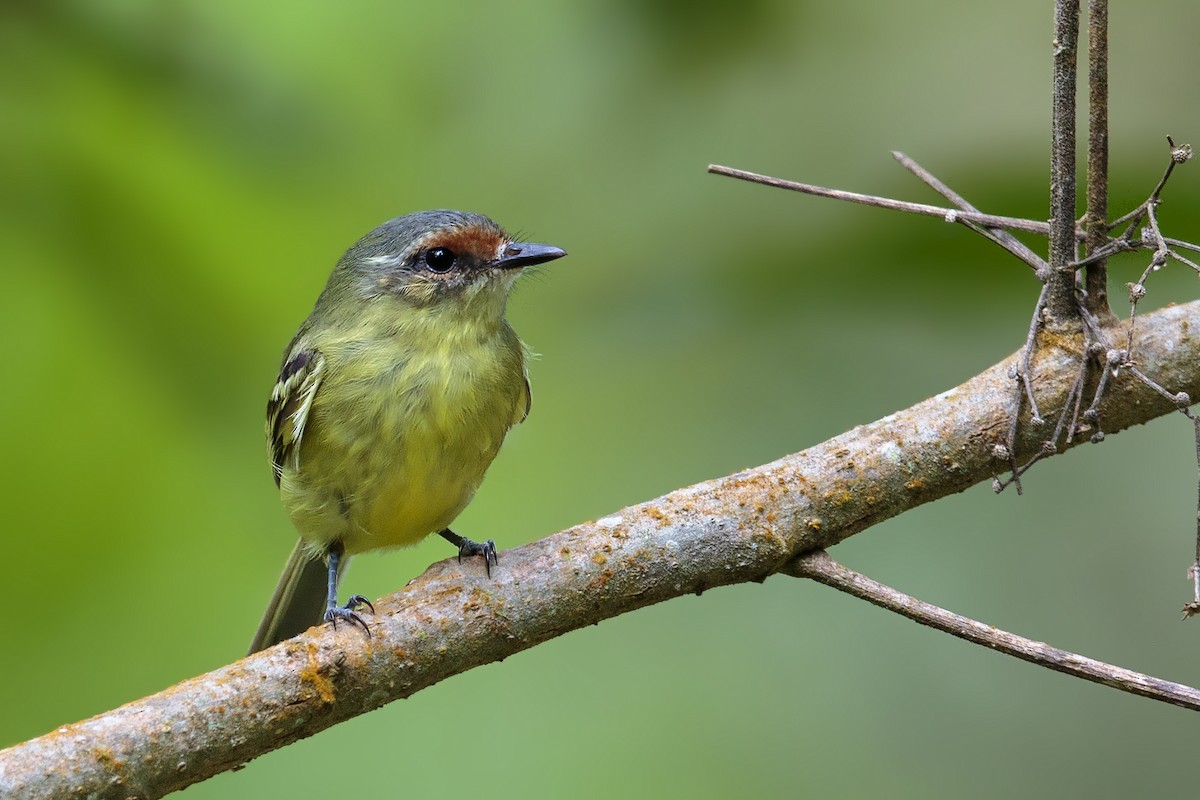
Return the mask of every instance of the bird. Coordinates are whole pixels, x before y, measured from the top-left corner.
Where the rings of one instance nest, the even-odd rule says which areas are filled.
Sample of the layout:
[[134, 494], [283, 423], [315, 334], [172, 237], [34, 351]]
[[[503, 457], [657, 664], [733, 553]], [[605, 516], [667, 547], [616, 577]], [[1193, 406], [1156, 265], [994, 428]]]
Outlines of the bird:
[[249, 650], [253, 654], [324, 621], [336, 626], [339, 620], [371, 632], [358, 609], [375, 607], [360, 594], [338, 604], [338, 584], [350, 557], [363, 552], [412, 545], [435, 532], [458, 548], [458, 557], [481, 557], [488, 575], [499, 560], [493, 539], [475, 543], [448, 527], [470, 501], [511, 427], [525, 420], [531, 408], [527, 348], [504, 317], [506, 302], [514, 282], [526, 269], [567, 255], [560, 247], [514, 240], [496, 223], [482, 214], [442, 209], [412, 213], [389, 220], [365, 235], [339, 259], [311, 312], [288, 345], [267, 406], [266, 433], [270, 465], [285, 510], [299, 536]]

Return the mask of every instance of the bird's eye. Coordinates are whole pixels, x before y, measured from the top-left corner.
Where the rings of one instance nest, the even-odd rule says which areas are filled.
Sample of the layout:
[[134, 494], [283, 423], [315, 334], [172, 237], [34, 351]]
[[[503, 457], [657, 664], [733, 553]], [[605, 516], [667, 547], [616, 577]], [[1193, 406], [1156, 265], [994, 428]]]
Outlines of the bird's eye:
[[456, 258], [454, 252], [447, 248], [443, 247], [435, 247], [426, 251], [424, 258], [426, 264], [431, 271], [438, 273], [443, 273], [449, 271], [454, 265]]

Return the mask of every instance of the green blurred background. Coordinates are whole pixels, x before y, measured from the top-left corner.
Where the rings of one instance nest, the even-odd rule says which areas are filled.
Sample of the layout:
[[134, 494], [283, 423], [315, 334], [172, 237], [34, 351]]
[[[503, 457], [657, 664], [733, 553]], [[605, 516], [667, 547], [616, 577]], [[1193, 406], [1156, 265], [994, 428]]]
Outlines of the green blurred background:
[[[904, 149], [989, 212], [1045, 217], [1051, 3], [699, 2], [348, 3], [63, 1], [4, 4], [0, 13], [0, 338], [5, 344], [0, 416], [8, 635], [0, 665], [0, 746], [26, 739], [222, 665], [242, 655], [293, 540], [265, 465], [261, 416], [282, 350], [344, 248], [385, 218], [429, 207], [471, 208], [572, 254], [522, 285], [510, 305], [510, 320], [543, 358], [533, 365], [534, 413], [512, 436], [458, 529], [511, 547], [672, 489], [791, 453], [953, 386], [1019, 347], [1038, 288], [1028, 270], [962, 228], [706, 176], [710, 161], [843, 188], [937, 202], [887, 154]], [[939, 635], [818, 586], [777, 578], [678, 600], [590, 628], [457, 678], [188, 790], [188, 797], [540, 797], [817, 795], [827, 797], [1191, 796], [1196, 716], [1032, 667]], [[1027, 480], [1024, 498], [979, 487], [872, 529], [834, 550], [847, 564], [943, 606], [1057, 645], [1174, 680], [1199, 684], [1198, 627], [1177, 620], [1187, 596], [1196, 489], [1190, 425], [1172, 417], [1044, 463]], [[1113, 7], [1113, 205], [1142, 199], [1165, 165], [1164, 135], [1200, 140], [1194, 1]], [[372, 597], [394, 590], [449, 551], [442, 541], [354, 562], [351, 587]], [[1170, 234], [1196, 240], [1200, 185], [1189, 167], [1171, 184], [1161, 216]], [[1174, 268], [1153, 279], [1148, 304], [1195, 299], [1196, 279]], [[1116, 264], [1117, 287], [1142, 267], [1133, 259]]]

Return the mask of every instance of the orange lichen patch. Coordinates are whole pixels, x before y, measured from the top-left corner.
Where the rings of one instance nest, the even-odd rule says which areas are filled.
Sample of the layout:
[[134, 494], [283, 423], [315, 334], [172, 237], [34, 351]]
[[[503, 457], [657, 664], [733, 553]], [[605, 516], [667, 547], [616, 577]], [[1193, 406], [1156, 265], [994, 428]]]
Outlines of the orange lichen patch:
[[824, 500], [835, 506], [842, 506], [854, 501], [854, 497], [853, 493], [847, 490], [827, 492], [823, 497]]
[[110, 765], [115, 768], [120, 768], [124, 766], [124, 761], [118, 757], [112, 749], [107, 747], [94, 747], [92, 752], [98, 762], [105, 763]]
[[331, 704], [335, 701], [334, 687], [328, 677], [322, 673], [318, 652], [318, 646], [310, 641], [306, 644], [307, 658], [307, 664], [299, 671], [299, 677], [301, 681], [312, 686], [324, 703]]
[[559, 554], [565, 558], [569, 558], [571, 554], [571, 549], [565, 546], [560, 548]]
[[615, 573], [612, 569], [608, 569], [606, 568], [600, 572], [596, 579], [591, 582], [591, 586], [601, 591], [607, 588], [607, 585]]
[[659, 550], [643, 547], [639, 547], [628, 559], [627, 564], [636, 561], [650, 561], [655, 559], [661, 554]]
[[[744, 472], [719, 480], [721, 495], [729, 498], [738, 508], [751, 509], [753, 513], [759, 516], [764, 514], [767, 506], [777, 502], [776, 486], [786, 484], [785, 479], [781, 476], [751, 472]], [[691, 507], [687, 505], [681, 505], [683, 511], [690, 511]]]
[[598, 552], [594, 552], [591, 557], [592, 562], [598, 565], [602, 565], [606, 563], [608, 559], [603, 553]]
[[1052, 328], [1042, 327], [1038, 333], [1039, 355], [1043, 350], [1053, 347], [1074, 355], [1082, 354], [1081, 339], [1076, 332], [1072, 330], [1060, 332]]
[[822, 528], [822, 521], [818, 518], [810, 518], [805, 521], [806, 527], [815, 532], [819, 532]]
[[464, 601], [461, 607], [464, 612], [488, 612], [499, 615], [506, 604], [504, 599], [501, 595], [493, 593], [477, 586], [471, 588], [468, 599]]
[[644, 510], [645, 515], [665, 524], [669, 522], [669, 518], [668, 515], [656, 506], [646, 506]]
[[910, 491], [921, 492], [926, 488], [925, 479], [918, 477], [908, 481], [904, 484], [904, 488]]

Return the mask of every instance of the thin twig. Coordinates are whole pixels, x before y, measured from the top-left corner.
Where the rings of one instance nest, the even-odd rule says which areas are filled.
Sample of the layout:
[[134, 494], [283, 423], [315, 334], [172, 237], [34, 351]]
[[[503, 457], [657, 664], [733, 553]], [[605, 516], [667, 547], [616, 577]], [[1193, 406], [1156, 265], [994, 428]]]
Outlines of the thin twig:
[[[1195, 560], [1188, 573], [1193, 580], [1194, 601], [1184, 606], [1183, 615], [1185, 619], [1200, 612], [1200, 483], [1198, 483], [1197, 520]], [[1198, 471], [1200, 474], [1200, 415], [1192, 416], [1194, 428], [1195, 448]]]
[[1148, 207], [1158, 203], [1160, 196], [1176, 165], [1183, 163], [1192, 157], [1190, 148], [1187, 144], [1177, 148], [1174, 143], [1171, 136], [1167, 136], [1168, 145], [1171, 149], [1171, 158], [1163, 174], [1146, 201], [1126, 214], [1107, 224], [1107, 229], [1111, 231], [1125, 224], [1130, 223], [1122, 238], [1132, 239], [1132, 233], [1138, 229]]
[[[1090, 360], [1086, 354], [1080, 361], [1079, 370], [1073, 390], [1074, 401], [1072, 411], [1071, 424], [1067, 431], [1065, 440], [1068, 446], [1073, 442], [1076, 433], [1081, 432], [1082, 428], [1079, 423], [1080, 412]], [[1103, 438], [1103, 433], [1097, 430], [1091, 441], [1096, 442]], [[1056, 432], [1056, 440], [1059, 433]], [[1099, 439], [1095, 438], [1098, 434]]]
[[1143, 248], [1143, 243], [1139, 240], [1109, 239], [1095, 251], [1090, 251], [1086, 256], [1073, 263], [1072, 267], [1077, 269], [1089, 266], [1119, 253], [1136, 251]]
[[1200, 265], [1180, 255], [1171, 249], [1170, 253], [1171, 257], [1188, 267], [1199, 274], [1200, 274]]
[[[1043, 236], [1049, 236], [1050, 228], [1049, 222], [1020, 218], [978, 213], [952, 208], [935, 206], [840, 190], [779, 178], [721, 165], [710, 164], [707, 169], [709, 173], [812, 195], [927, 216], [938, 217], [948, 221], [964, 223], [969, 222], [984, 226], [1026, 232]], [[1166, 242], [1172, 246], [1200, 252], [1200, 245], [1177, 239], [1167, 238]], [[1082, 230], [1076, 230], [1076, 239], [1083, 242], [1087, 234]], [[1135, 240], [1130, 250], [1145, 246]]]
[[[1149, 236], [1153, 241], [1154, 251], [1149, 264], [1137, 282], [1128, 285], [1131, 308], [1127, 348], [1132, 354], [1134, 337], [1137, 304], [1146, 293], [1145, 284], [1150, 274], [1165, 266], [1169, 258], [1173, 258], [1200, 274], [1200, 266], [1171, 249], [1169, 240], [1163, 236], [1157, 215], [1157, 209], [1161, 201], [1161, 194], [1176, 165], [1186, 163], [1192, 156], [1192, 148], [1186, 144], [1177, 146], [1169, 135], [1167, 141], [1171, 152], [1168, 166], [1149, 198], [1135, 210], [1136, 219], [1123, 236], [1115, 241], [1119, 243], [1128, 241], [1135, 226], [1140, 225], [1143, 218], [1147, 219]], [[1143, 243], [1146, 237], [1144, 232], [1140, 238]]]
[[1126, 369], [1148, 387], [1175, 405], [1190, 417], [1187, 407], [1190, 403], [1190, 395], [1185, 392], [1171, 392], [1151, 378], [1130, 361], [1121, 366]]
[[827, 188], [773, 177], [720, 165], [710, 164], [707, 172], [746, 181], [813, 195], [933, 217], [939, 217], [948, 222], [972, 222], [984, 226], [1023, 231], [1043, 235], [1049, 235], [1049, 223], [1019, 218], [993, 215], [892, 199], [883, 197]]
[[1159, 201], [1153, 194], [1151, 199], [1144, 204], [1144, 213], [1149, 222], [1148, 227], [1156, 246], [1150, 262], [1142, 274], [1137, 283], [1130, 286], [1130, 298], [1131, 308], [1126, 349], [1132, 355], [1136, 323], [1137, 305], [1141, 298], [1146, 295], [1145, 282], [1151, 274], [1166, 265], [1169, 252], [1158, 225], [1156, 209]]
[[[1008, 482], [998, 481], [999, 491], [1011, 484], [1016, 484], [1018, 495], [1022, 490], [1019, 478], [1042, 458], [1059, 453], [1058, 443], [1061, 438], [1069, 416], [1071, 420], [1071, 427], [1075, 427], [1087, 370], [1087, 358], [1080, 359], [1080, 365], [1074, 384], [1064, 399], [1057, 423], [1051, 436], [1041, 442], [1041, 446], [1028, 461], [1018, 468], [1012, 468], [1012, 477]], [[1010, 435], [1015, 437], [1018, 425], [1014, 424], [1010, 429]], [[1069, 431], [1065, 441], [1067, 445], [1071, 444], [1073, 438]], [[1072, 408], [1075, 413], [1071, 416]]]
[[[1036, 271], [1044, 269], [1048, 266], [1046, 261], [1008, 231], [998, 227], [986, 227], [970, 221], [963, 221], [966, 226], [997, 244], [1027, 264]], [[977, 208], [910, 157], [899, 151], [893, 151], [892, 155], [903, 166], [961, 210], [980, 213]]]
[[[1164, 237], [1165, 241], [1174, 248], [1181, 248], [1196, 252], [1200, 252], [1200, 244], [1197, 244], [1190, 242], [1169, 237]], [[1194, 268], [1200, 269], [1200, 267], [1196, 267], [1193, 265]]]
[[[1093, 313], [1088, 306], [1089, 297], [1082, 293], [1077, 293], [1077, 300], [1084, 336], [1084, 349], [1080, 362], [1080, 377], [1077, 385], [1079, 392], [1075, 397], [1070, 427], [1067, 433], [1066, 441], [1069, 445], [1073, 440], [1076, 432], [1081, 430], [1079, 413], [1082, 402], [1087, 373], [1093, 359], [1098, 359], [1100, 355], [1112, 351], [1109, 339], [1102, 326], [1098, 315]], [[1090, 441], [1096, 444], [1104, 440], [1104, 432], [1100, 422], [1099, 399], [1103, 392], [1103, 378], [1086, 418], [1094, 429]], [[1106, 298], [1103, 311], [1107, 319], [1115, 319], [1108, 307]]]
[[1126, 359], [1127, 351], [1110, 349], [1105, 353], [1105, 360], [1091, 404], [1084, 414], [1085, 418], [1089, 420], [1099, 420], [1100, 407], [1104, 397], [1110, 375], [1115, 377], [1115, 372]]
[[[1106, 258], [1119, 253], [1136, 251], [1142, 249], [1154, 249], [1156, 243], [1148, 242], [1139, 236], [1127, 238], [1123, 236], [1108, 241], [1100, 250], [1076, 261], [1072, 266], [1076, 268], [1083, 267], [1101, 258]], [[1164, 236], [1162, 240], [1173, 248], [1184, 249], [1200, 253], [1200, 245], [1191, 242]], [[1144, 208], [1139, 207], [1139, 213], [1144, 214]], [[1081, 239], [1086, 237], [1086, 233], [1082, 233]]]
[[1015, 405], [1009, 424], [1006, 445], [1011, 475], [1011, 479], [1007, 481], [995, 480], [993, 486], [997, 493], [1011, 485], [1015, 485], [1018, 496], [1023, 492], [1019, 476], [1041, 457], [1040, 451], [1033, 456], [1033, 460], [1019, 469], [1016, 460], [1016, 445], [1019, 429], [1020, 414], [1024, 399], [1028, 401], [1030, 408], [1030, 422], [1035, 428], [1043, 423], [1030, 377], [1032, 369], [1031, 362], [1036, 343], [1037, 335], [1042, 323], [1043, 314], [1048, 293], [1048, 286], [1043, 284], [1028, 330], [1025, 344], [1022, 350], [1019, 364], [1015, 367], [1017, 386]]
[[1171, 159], [1161, 178], [1148, 199], [1147, 204], [1157, 203], [1165, 186], [1173, 171], [1175, 166], [1186, 162], [1191, 156], [1191, 150], [1189, 145], [1176, 146], [1171, 136], [1167, 135], [1167, 140], [1171, 153]]
[[835, 561], [823, 550], [801, 556], [789, 564], [785, 571], [795, 577], [809, 578], [901, 615], [918, 623], [1049, 669], [1133, 694], [1193, 710], [1200, 710], [1200, 690], [1183, 684], [1167, 681], [1112, 665], [1016, 635], [966, 617], [958, 615], [900, 592], [847, 568]]

